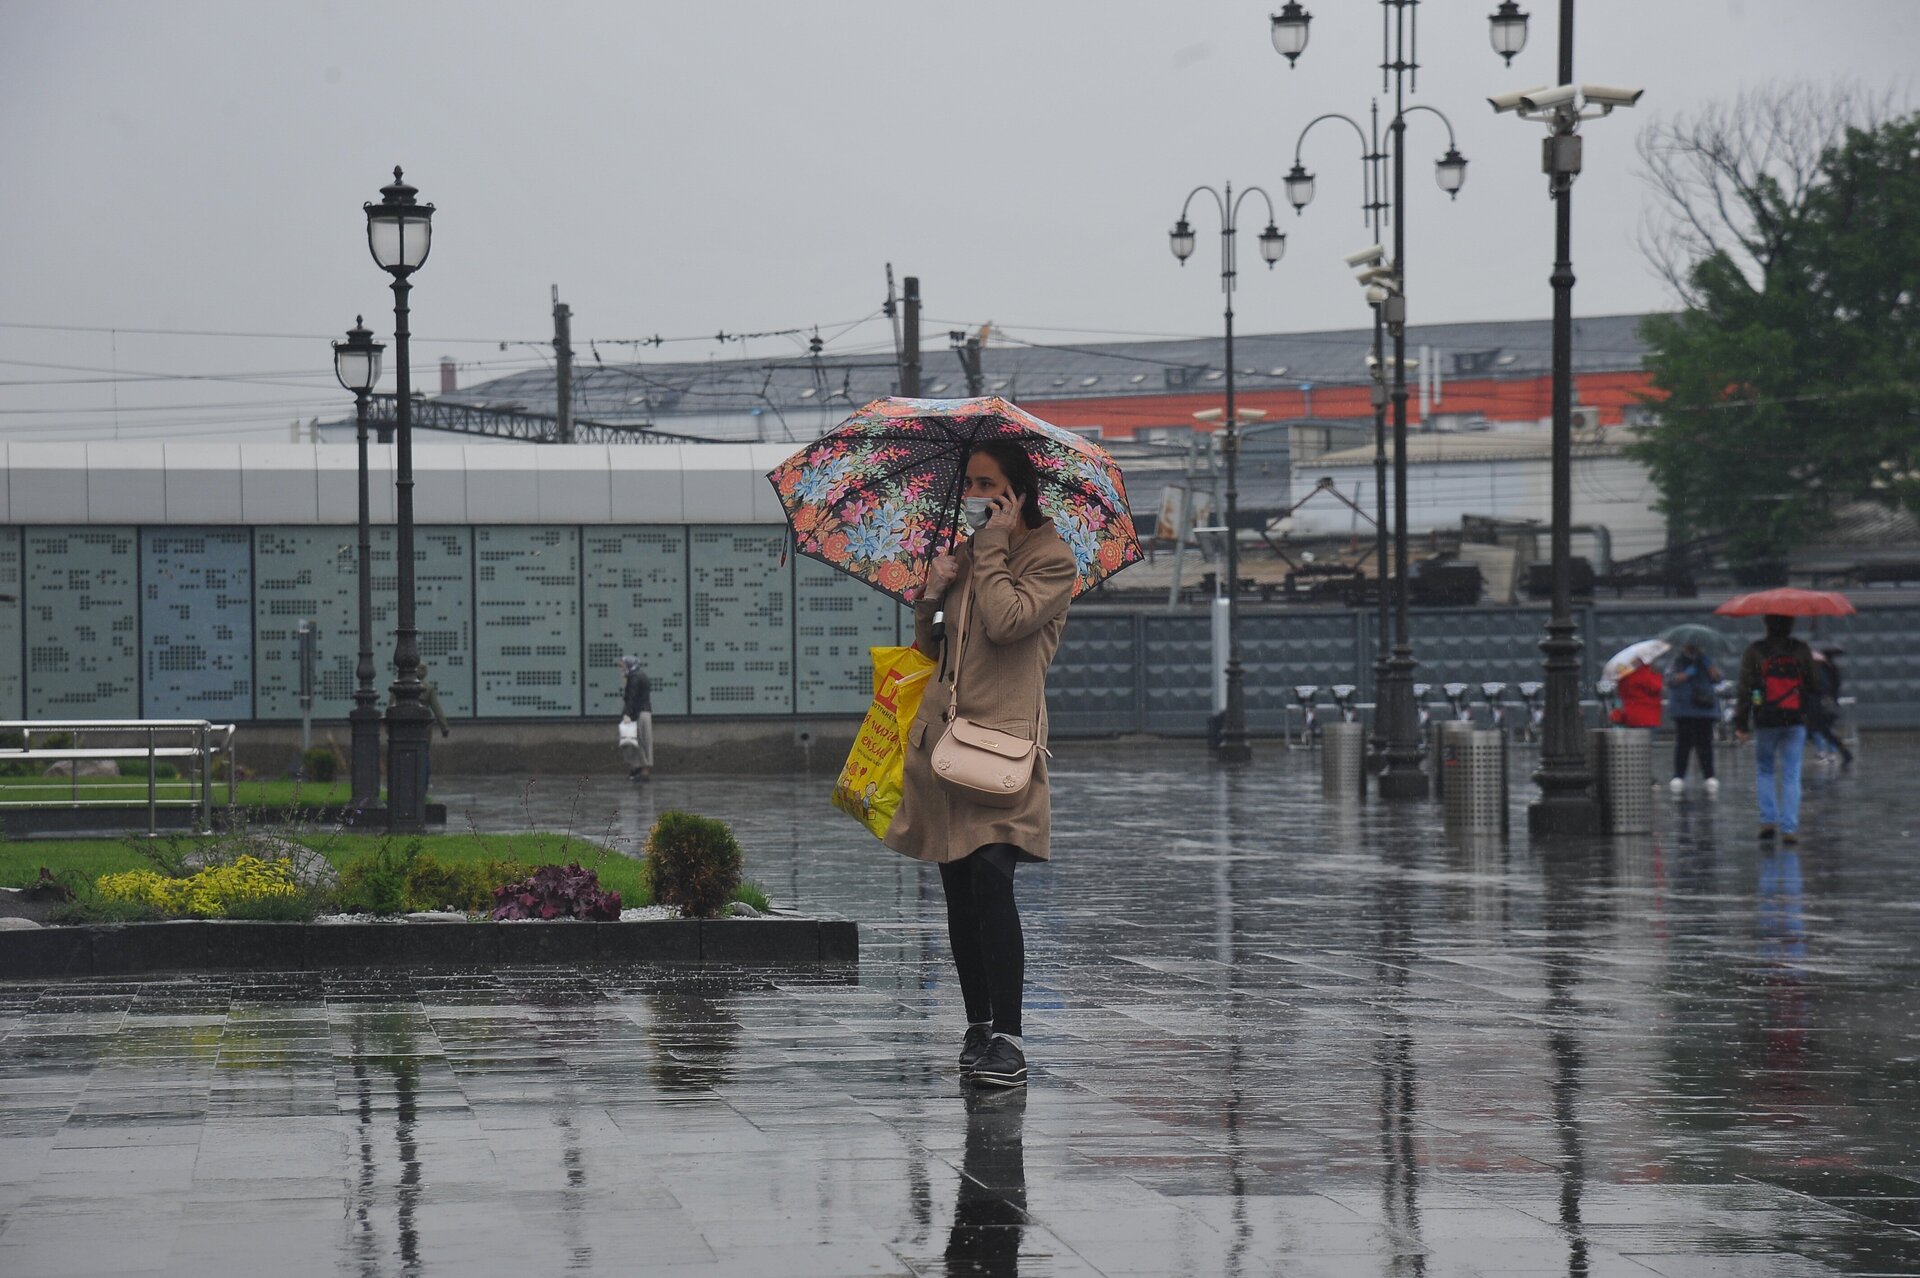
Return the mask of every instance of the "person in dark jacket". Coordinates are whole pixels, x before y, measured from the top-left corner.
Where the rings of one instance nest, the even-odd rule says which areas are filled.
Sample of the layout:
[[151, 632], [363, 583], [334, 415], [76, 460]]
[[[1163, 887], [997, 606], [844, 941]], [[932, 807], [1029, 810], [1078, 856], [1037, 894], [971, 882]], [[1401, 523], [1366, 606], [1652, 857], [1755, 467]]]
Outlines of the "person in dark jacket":
[[1690, 755], [1698, 757], [1706, 791], [1710, 796], [1718, 792], [1713, 753], [1713, 737], [1719, 714], [1719, 706], [1715, 688], [1722, 675], [1702, 649], [1694, 645], [1685, 645], [1673, 659], [1666, 676], [1668, 713], [1676, 727], [1676, 742], [1671, 791], [1676, 794], [1683, 793]]
[[650, 781], [653, 758], [653, 740], [650, 692], [650, 681], [637, 657], [629, 655], [621, 658], [619, 663], [623, 676], [623, 724], [634, 723], [636, 731], [632, 739], [622, 736], [620, 749], [629, 767], [629, 779], [641, 782]]
[[1814, 746], [1817, 759], [1830, 763], [1837, 754], [1844, 766], [1852, 765], [1853, 753], [1838, 737], [1839, 699], [1843, 682], [1842, 673], [1835, 658], [1845, 653], [1839, 646], [1828, 646], [1814, 651], [1816, 694], [1806, 714], [1810, 743]]
[[[1735, 732], [1741, 743], [1754, 738], [1756, 787], [1761, 819], [1759, 838], [1772, 839], [1777, 831], [1785, 843], [1798, 843], [1801, 765], [1807, 733], [1806, 709], [1817, 688], [1813, 657], [1808, 644], [1792, 637], [1793, 617], [1769, 614], [1764, 620], [1766, 636], [1750, 645], [1743, 655], [1736, 698]], [[1776, 768], [1779, 793], [1776, 799]]]

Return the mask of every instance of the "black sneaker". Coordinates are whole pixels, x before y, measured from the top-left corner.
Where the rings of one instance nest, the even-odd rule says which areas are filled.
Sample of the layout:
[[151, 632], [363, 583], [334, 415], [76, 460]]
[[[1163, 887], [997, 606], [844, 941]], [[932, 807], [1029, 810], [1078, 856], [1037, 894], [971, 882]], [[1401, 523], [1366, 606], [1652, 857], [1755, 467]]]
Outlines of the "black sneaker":
[[1758, 838], [1763, 841], [1769, 841], [1775, 838], [1776, 830], [1773, 825], [1762, 825], [1759, 829], [1758, 834]]
[[971, 1072], [975, 1066], [986, 1053], [992, 1041], [993, 1036], [990, 1024], [971, 1025], [967, 1028], [959, 1058], [959, 1064], [963, 1075]]
[[1027, 1083], [1027, 1066], [1022, 1050], [1003, 1036], [996, 1036], [992, 1040], [985, 1054], [977, 1061], [968, 1077], [976, 1085], [1005, 1088], [1025, 1087]]

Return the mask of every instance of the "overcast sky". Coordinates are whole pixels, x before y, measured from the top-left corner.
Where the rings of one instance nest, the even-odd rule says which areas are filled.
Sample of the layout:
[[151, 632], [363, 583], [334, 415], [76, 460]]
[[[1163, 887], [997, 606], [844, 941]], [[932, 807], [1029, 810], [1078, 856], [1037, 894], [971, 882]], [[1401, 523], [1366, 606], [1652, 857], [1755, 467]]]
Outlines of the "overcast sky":
[[[575, 343], [819, 327], [833, 351], [888, 349], [884, 266], [922, 278], [930, 339], [991, 320], [1032, 341], [1220, 330], [1216, 213], [1196, 205], [1201, 248], [1183, 270], [1168, 253], [1167, 229], [1196, 183], [1262, 184], [1273, 193], [1289, 249], [1276, 270], [1261, 270], [1251, 237], [1266, 220], [1257, 194], [1243, 210], [1242, 332], [1361, 326], [1367, 312], [1339, 257], [1363, 245], [1357, 140], [1336, 121], [1317, 127], [1306, 146], [1320, 195], [1301, 218], [1284, 205], [1281, 184], [1302, 125], [1327, 110], [1363, 115], [1379, 89], [1380, 8], [1367, 0], [1312, 0], [1312, 43], [1293, 70], [1270, 47], [1267, 4], [1242, 0], [809, 0], [550, 4], [0, 0], [0, 438], [284, 437], [288, 419], [343, 412], [326, 342], [364, 312], [377, 333], [392, 331], [391, 295], [366, 250], [362, 210], [398, 162], [438, 211], [432, 256], [413, 289], [416, 378], [432, 391], [443, 354], [463, 361], [462, 384], [536, 360], [551, 332], [549, 285], [573, 306]], [[1577, 45], [1577, 79], [1646, 87], [1640, 108], [1587, 126], [1586, 170], [1575, 192], [1577, 315], [1658, 309], [1669, 301], [1634, 242], [1646, 195], [1635, 174], [1633, 134], [1649, 120], [1787, 77], [1852, 78], [1912, 101], [1910, 59], [1920, 44], [1920, 4], [1898, 0], [1584, 0]], [[1540, 127], [1491, 114], [1486, 95], [1554, 80], [1554, 0], [1528, 0], [1534, 36], [1510, 70], [1488, 48], [1486, 0], [1433, 0], [1421, 6], [1419, 100], [1450, 115], [1471, 169], [1451, 205], [1431, 177], [1446, 131], [1424, 112], [1409, 127], [1408, 275], [1414, 321], [1539, 317], [1550, 313], [1551, 208], [1538, 167]], [[790, 354], [803, 339], [775, 336], [748, 345], [677, 341], [645, 358]], [[244, 337], [136, 333], [134, 329], [202, 330]]]

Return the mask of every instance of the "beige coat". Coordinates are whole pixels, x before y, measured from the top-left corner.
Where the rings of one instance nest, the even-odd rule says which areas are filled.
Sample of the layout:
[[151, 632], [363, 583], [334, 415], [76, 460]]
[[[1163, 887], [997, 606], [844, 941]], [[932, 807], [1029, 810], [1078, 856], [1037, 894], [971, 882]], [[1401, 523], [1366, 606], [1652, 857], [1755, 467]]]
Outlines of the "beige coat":
[[[959, 571], [945, 598], [949, 645], [957, 641], [958, 616], [970, 585], [973, 590], [960, 675], [958, 713], [984, 726], [1046, 743], [1045, 675], [1059, 643], [1077, 574], [1076, 561], [1049, 521], [1030, 531], [1015, 545], [1010, 531], [983, 529], [958, 551]], [[937, 863], [959, 860], [989, 843], [1009, 843], [1021, 849], [1024, 859], [1043, 860], [1049, 857], [1050, 804], [1045, 754], [1036, 759], [1032, 782], [1021, 803], [1011, 808], [988, 808], [954, 796], [931, 772], [931, 753], [944, 728], [954, 672], [931, 628], [936, 605], [923, 603], [915, 607], [915, 646], [941, 662], [907, 735], [902, 800], [884, 839], [888, 846], [908, 856]]]

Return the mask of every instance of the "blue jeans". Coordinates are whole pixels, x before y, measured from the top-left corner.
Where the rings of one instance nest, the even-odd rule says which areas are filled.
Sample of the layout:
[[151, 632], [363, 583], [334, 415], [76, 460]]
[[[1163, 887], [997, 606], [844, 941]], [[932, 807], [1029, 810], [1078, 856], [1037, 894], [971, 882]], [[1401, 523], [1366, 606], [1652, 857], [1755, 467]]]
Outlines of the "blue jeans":
[[[1797, 833], [1800, 799], [1802, 758], [1806, 740], [1806, 728], [1800, 724], [1791, 727], [1759, 728], [1755, 730], [1755, 766], [1756, 786], [1762, 825], [1777, 826], [1782, 833]], [[1777, 756], [1779, 763], [1780, 794], [1776, 802], [1775, 768]]]

